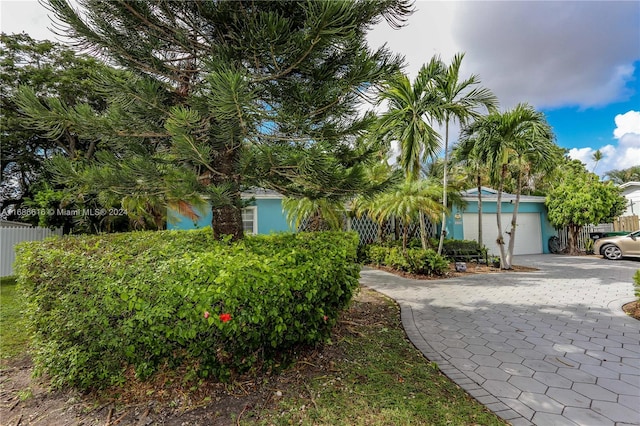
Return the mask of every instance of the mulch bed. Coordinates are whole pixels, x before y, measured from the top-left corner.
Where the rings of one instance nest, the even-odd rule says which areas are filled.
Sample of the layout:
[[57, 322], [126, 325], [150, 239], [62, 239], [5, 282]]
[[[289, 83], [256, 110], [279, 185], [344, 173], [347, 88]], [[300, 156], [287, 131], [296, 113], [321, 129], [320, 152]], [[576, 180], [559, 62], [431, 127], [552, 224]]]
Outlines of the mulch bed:
[[622, 307], [625, 313], [630, 316], [636, 319], [636, 320], [640, 320], [640, 301], [635, 301], [626, 304]]
[[367, 265], [367, 266], [410, 279], [423, 280], [440, 280], [448, 278], [453, 278], [465, 276], [472, 274], [502, 273], [517, 272], [528, 272], [537, 271], [538, 269], [529, 267], [513, 265], [511, 270], [504, 270], [487, 265], [475, 263], [467, 263], [467, 272], [457, 272], [455, 268], [455, 263], [451, 263], [449, 266], [449, 270], [443, 275], [427, 275], [413, 274], [401, 271], [385, 266]]

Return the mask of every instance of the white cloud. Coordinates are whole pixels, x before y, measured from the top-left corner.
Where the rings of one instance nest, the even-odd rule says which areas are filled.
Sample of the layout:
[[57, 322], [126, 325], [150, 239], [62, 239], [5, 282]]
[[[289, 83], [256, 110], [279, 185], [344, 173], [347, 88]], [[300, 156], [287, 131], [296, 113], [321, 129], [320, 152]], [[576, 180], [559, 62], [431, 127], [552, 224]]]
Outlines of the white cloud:
[[451, 28], [456, 18], [456, 11], [459, 6], [457, 2], [435, 2], [419, 1], [415, 4], [416, 10], [409, 18], [406, 26], [398, 30], [392, 29], [384, 20], [376, 26], [367, 35], [367, 40], [371, 47], [377, 48], [386, 43], [389, 49], [405, 56], [407, 67], [405, 71], [412, 80], [416, 76], [422, 65], [426, 63], [435, 55], [440, 55], [445, 61], [449, 61], [452, 56], [462, 48], [452, 38]]
[[376, 47], [386, 42], [393, 51], [404, 54], [408, 62], [407, 73], [413, 77], [421, 66], [435, 54], [440, 54], [445, 61], [449, 61], [453, 54], [460, 51], [466, 52], [463, 68], [464, 75], [472, 73], [479, 75], [483, 84], [495, 92], [504, 108], [510, 108], [520, 102], [528, 102], [539, 108], [574, 106], [585, 108], [604, 105], [614, 101], [626, 100], [631, 94], [629, 87], [640, 47], [640, 17], [637, 2], [614, 1], [568, 2], [553, 1], [547, 2], [464, 1], [450, 2], [416, 1], [417, 12], [409, 18], [407, 27], [397, 31], [392, 30], [383, 21], [368, 37], [371, 45]]
[[587, 168], [601, 174], [614, 169], [623, 169], [635, 166], [640, 165], [640, 112], [632, 110], [622, 114], [616, 115], [614, 119], [616, 126], [613, 132], [614, 139], [617, 139], [617, 145], [609, 144], [599, 148], [604, 157], [596, 164], [592, 157], [597, 149], [591, 147], [579, 148], [574, 148], [569, 151], [569, 157], [579, 160], [586, 164]]
[[574, 148], [570, 149], [569, 154], [568, 154], [570, 158], [579, 160], [583, 163], [587, 165], [588, 168], [593, 169], [593, 164], [592, 157], [595, 151], [589, 147], [584, 148]]
[[619, 114], [615, 116], [615, 121], [616, 127], [613, 133], [614, 137], [618, 139], [622, 139], [626, 135], [631, 134], [640, 135], [640, 112], [632, 110], [623, 114]]

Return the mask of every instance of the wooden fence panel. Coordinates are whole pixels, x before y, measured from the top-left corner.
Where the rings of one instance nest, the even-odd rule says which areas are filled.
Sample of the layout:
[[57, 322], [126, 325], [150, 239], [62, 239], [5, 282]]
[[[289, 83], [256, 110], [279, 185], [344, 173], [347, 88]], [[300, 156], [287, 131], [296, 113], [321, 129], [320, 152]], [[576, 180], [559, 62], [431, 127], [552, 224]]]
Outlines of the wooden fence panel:
[[613, 221], [614, 232], [615, 230], [620, 232], [624, 231], [629, 232], [633, 232], [640, 229], [640, 220], [639, 216], [635, 215], [633, 216], [625, 216], [619, 217]]

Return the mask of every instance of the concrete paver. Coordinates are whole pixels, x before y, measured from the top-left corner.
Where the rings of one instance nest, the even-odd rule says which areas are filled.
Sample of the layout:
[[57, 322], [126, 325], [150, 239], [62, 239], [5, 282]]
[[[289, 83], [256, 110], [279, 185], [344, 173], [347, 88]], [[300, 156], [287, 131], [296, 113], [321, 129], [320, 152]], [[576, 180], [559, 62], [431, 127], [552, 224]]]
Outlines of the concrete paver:
[[514, 264], [537, 267], [539, 271], [466, 276], [446, 280], [426, 281], [405, 279], [379, 270], [365, 268], [361, 273], [361, 283], [395, 299], [400, 305], [403, 324], [409, 338], [424, 355], [471, 395], [513, 425], [640, 425], [640, 322], [625, 315], [620, 308], [624, 303], [634, 300], [632, 276], [640, 267], [640, 262], [631, 260], [613, 262], [593, 257], [575, 257], [552, 255], [515, 256]]

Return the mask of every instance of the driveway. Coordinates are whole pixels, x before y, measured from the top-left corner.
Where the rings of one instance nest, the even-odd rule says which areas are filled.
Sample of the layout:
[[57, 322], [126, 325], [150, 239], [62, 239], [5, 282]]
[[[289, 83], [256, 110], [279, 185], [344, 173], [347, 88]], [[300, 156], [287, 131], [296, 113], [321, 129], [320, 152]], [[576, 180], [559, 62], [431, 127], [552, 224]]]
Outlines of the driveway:
[[539, 268], [536, 272], [497, 273], [434, 281], [409, 280], [381, 271], [365, 268], [361, 273], [361, 283], [396, 300], [401, 307], [402, 321], [408, 336], [417, 348], [444, 373], [491, 410], [514, 425], [581, 425], [585, 426], [640, 425], [640, 322], [625, 315], [620, 308], [624, 303], [634, 300], [632, 276], [640, 267], [640, 262], [626, 260], [613, 262], [593, 257], [574, 257], [553, 255], [516, 256], [514, 264]]

